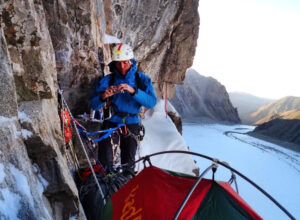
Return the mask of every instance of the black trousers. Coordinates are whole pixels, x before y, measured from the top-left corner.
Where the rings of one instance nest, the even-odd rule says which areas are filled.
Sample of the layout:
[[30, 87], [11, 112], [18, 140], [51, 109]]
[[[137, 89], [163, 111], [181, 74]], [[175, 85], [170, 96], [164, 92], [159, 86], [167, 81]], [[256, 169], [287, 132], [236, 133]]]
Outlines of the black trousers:
[[[124, 171], [128, 170], [129, 171], [134, 172], [134, 167], [135, 156], [137, 149], [137, 137], [140, 131], [140, 124], [129, 124], [131, 125], [126, 125], [127, 129], [127, 134], [124, 127], [115, 132], [109, 137], [99, 142], [98, 147], [98, 158], [104, 167], [108, 172], [112, 171], [114, 162], [114, 150], [120, 147], [120, 151], [121, 163], [123, 165], [128, 164], [124, 167]], [[109, 122], [104, 122], [104, 129], [113, 128], [117, 126], [117, 124]]]

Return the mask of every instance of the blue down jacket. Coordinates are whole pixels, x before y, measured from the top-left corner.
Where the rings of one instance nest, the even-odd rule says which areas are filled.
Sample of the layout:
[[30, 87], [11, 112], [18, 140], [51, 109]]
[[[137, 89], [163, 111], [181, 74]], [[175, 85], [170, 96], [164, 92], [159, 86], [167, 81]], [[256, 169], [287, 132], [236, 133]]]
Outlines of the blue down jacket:
[[[127, 117], [125, 123], [128, 124], [134, 124], [139, 123], [139, 118], [137, 114], [140, 112], [142, 106], [147, 108], [151, 108], [155, 106], [156, 102], [156, 97], [150, 77], [141, 72], [138, 72], [142, 88], [137, 88], [135, 77], [135, 74], [137, 70], [137, 65], [135, 60], [132, 60], [132, 65], [130, 69], [125, 76], [121, 75], [112, 64], [110, 67], [112, 74], [107, 75], [103, 78], [100, 81], [97, 85], [95, 90], [91, 98], [89, 99], [92, 109], [97, 110], [103, 107], [105, 101], [101, 100], [100, 96], [109, 86], [111, 75], [115, 74], [114, 82], [113, 85], [117, 86], [120, 84], [125, 83], [132, 87], [136, 89], [136, 93], [133, 95], [127, 92], [115, 94], [109, 99], [111, 99], [113, 111], [117, 113], [124, 113], [135, 114], [137, 115], [129, 116]], [[111, 122], [118, 123], [122, 123], [123, 118], [115, 113], [109, 120]]]

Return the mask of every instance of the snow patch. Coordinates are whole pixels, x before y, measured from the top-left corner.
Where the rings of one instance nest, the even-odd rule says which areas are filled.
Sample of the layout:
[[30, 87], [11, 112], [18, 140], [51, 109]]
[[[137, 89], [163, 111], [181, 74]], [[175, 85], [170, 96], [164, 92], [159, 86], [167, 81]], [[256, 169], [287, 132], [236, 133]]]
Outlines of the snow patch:
[[0, 185], [2, 183], [5, 177], [4, 166], [4, 165], [0, 163]]
[[174, 112], [175, 113], [177, 117], [181, 117], [179, 113], [178, 113], [173, 105], [168, 101], [167, 104], [167, 108], [168, 112]]
[[32, 168], [35, 174], [36, 172], [36, 175], [39, 171], [39, 168], [37, 164], [35, 162], [32, 166]]
[[0, 116], [0, 124], [10, 122], [14, 122], [16, 119], [16, 117], [11, 117], [11, 118]]
[[3, 215], [10, 220], [19, 220], [18, 215], [19, 210], [21, 206], [20, 203], [20, 201], [21, 199], [19, 195], [12, 192], [9, 189], [5, 188], [4, 189], [0, 189], [0, 193], [2, 196], [3, 200], [0, 199], [0, 214]]
[[0, 126], [1, 124], [12, 123], [8, 125], [11, 125], [13, 133], [15, 139], [18, 139], [21, 134], [20, 130], [19, 132], [16, 126], [16, 123], [14, 122], [17, 122], [17, 117], [11, 117], [11, 118], [0, 116]]
[[45, 189], [49, 184], [49, 182], [40, 174], [39, 173], [38, 178], [39, 180], [42, 184]]
[[104, 44], [110, 44], [117, 43], [121, 43], [121, 40], [118, 38], [114, 36], [106, 34], [105, 33], [102, 39]]
[[[188, 147], [183, 138], [177, 130], [171, 119], [165, 115], [164, 106], [164, 101], [160, 99], [153, 109], [146, 111], [145, 118], [142, 122], [145, 127], [145, 135], [144, 139], [141, 143], [140, 156], [143, 156], [162, 151], [173, 150], [179, 150], [188, 151]], [[192, 157], [190, 155], [176, 154], [166, 154], [162, 155], [151, 157], [152, 164], [161, 168], [194, 175], [192, 171], [197, 168]], [[137, 168], [140, 171], [144, 166], [138, 163]]]
[[49, 183], [46, 179], [45, 180], [41, 174], [38, 174], [38, 182], [37, 180], [38, 184], [38, 191], [41, 196], [43, 195], [45, 189], [49, 184]]
[[78, 217], [77, 216], [73, 216], [68, 219], [70, 220], [78, 220]]
[[22, 137], [26, 140], [34, 134], [30, 131], [26, 129], [21, 129]]
[[[39, 173], [37, 183], [37, 189], [40, 196], [43, 197], [43, 194], [45, 189], [48, 185], [49, 184]], [[49, 212], [45, 206], [44, 205], [44, 210], [47, 216], [47, 219], [52, 219], [52, 218]]]
[[32, 122], [32, 120], [27, 116], [28, 115], [23, 112], [19, 111], [18, 113], [19, 121], [20, 119], [21, 123], [28, 122]]
[[9, 166], [10, 171], [13, 175], [15, 179], [16, 182], [15, 185], [20, 193], [25, 194], [28, 199], [32, 207], [34, 207], [34, 203], [31, 192], [28, 182], [27, 178], [21, 171], [11, 164]]
[[18, 130], [15, 124], [13, 124], [12, 128], [14, 137], [16, 138], [14, 139], [18, 139], [21, 135], [21, 132], [19, 131]]

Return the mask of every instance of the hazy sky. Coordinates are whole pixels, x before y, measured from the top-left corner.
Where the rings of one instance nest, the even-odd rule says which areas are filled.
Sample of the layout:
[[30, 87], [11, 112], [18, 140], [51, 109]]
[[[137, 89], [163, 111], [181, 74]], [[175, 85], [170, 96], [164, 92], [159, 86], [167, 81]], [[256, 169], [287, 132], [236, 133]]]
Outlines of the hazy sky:
[[207, 76], [212, 76], [225, 86], [228, 92], [237, 91], [246, 92], [257, 96], [271, 98], [280, 98], [289, 95], [300, 96], [300, 0], [200, 0], [199, 10], [200, 16], [200, 29], [197, 50], [193, 66], [200, 74]]

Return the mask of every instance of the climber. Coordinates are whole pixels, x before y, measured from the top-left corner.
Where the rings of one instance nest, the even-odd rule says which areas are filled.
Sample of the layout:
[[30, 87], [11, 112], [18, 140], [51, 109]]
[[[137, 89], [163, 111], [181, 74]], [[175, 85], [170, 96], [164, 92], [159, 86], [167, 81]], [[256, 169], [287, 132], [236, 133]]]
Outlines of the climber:
[[156, 104], [156, 97], [150, 77], [141, 72], [138, 71], [137, 64], [134, 58], [133, 50], [129, 45], [121, 43], [112, 48], [112, 61], [109, 65], [111, 73], [107, 75], [98, 83], [92, 96], [89, 101], [93, 110], [98, 110], [104, 106], [105, 106], [112, 110], [111, 117], [104, 121], [103, 126], [104, 129], [112, 128], [117, 126], [121, 123], [126, 124], [123, 127], [109, 137], [99, 142], [98, 153], [98, 157], [100, 161], [109, 173], [113, 170], [113, 150], [116, 146], [120, 146], [121, 156], [121, 164], [124, 165], [123, 170], [124, 175], [134, 174], [134, 164], [138, 141], [137, 138], [141, 128], [139, 113], [142, 107], [151, 108]]

